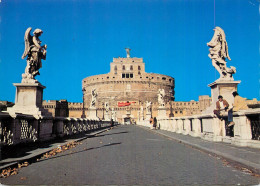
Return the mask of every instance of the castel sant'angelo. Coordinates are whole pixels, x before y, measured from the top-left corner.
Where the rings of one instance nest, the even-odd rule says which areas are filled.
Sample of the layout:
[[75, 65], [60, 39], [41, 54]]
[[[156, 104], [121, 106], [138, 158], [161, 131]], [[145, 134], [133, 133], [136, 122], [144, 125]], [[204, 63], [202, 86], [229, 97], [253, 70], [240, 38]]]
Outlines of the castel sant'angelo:
[[106, 103], [108, 104], [110, 109], [114, 109], [117, 115], [117, 119], [122, 121], [126, 118], [130, 118], [136, 120], [138, 116], [141, 104], [144, 108], [146, 102], [156, 103], [158, 98], [157, 94], [159, 89], [164, 89], [165, 93], [165, 102], [169, 102], [170, 100], [174, 101], [174, 78], [169, 76], [153, 73], [145, 73], [145, 64], [142, 58], [130, 57], [130, 49], [126, 49], [127, 51], [127, 58], [118, 57], [120, 58], [113, 58], [113, 62], [110, 63], [110, 72], [107, 74], [97, 75], [88, 77], [82, 80], [82, 87], [84, 91], [84, 106], [87, 111], [91, 103], [91, 93], [93, 89], [96, 89], [97, 97], [96, 105], [97, 109], [97, 115], [99, 118], [103, 118], [103, 111]]

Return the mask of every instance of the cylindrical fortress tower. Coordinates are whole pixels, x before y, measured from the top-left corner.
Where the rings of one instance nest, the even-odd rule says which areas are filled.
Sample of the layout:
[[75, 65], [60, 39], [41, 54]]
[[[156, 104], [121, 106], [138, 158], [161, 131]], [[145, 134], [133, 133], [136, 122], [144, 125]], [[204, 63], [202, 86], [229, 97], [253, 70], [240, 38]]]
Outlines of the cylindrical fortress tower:
[[[102, 119], [102, 113], [104, 109], [104, 103], [107, 102], [109, 103], [109, 107], [117, 111], [117, 116], [118, 120], [123, 119], [124, 116], [127, 116], [127, 111], [131, 106], [130, 110], [135, 107], [135, 110], [139, 110], [141, 105], [142, 105], [147, 101], [151, 101], [152, 103], [156, 103], [158, 99], [158, 89], [164, 89], [166, 94], [165, 97], [165, 102], [167, 102], [174, 99], [174, 78], [165, 75], [153, 73], [145, 73], [145, 64], [142, 58], [130, 57], [130, 53], [127, 58], [113, 58], [113, 62], [110, 63], [110, 72], [106, 74], [92, 76], [82, 79], [82, 87], [85, 91], [84, 94], [84, 98], [85, 108], [88, 109], [91, 103], [91, 90], [95, 88], [98, 94], [96, 103], [98, 111], [98, 116]], [[132, 117], [129, 118], [137, 118], [137, 111], [136, 114], [131, 113]], [[130, 103], [130, 105], [126, 104], [128, 108], [124, 107], [124, 103]]]

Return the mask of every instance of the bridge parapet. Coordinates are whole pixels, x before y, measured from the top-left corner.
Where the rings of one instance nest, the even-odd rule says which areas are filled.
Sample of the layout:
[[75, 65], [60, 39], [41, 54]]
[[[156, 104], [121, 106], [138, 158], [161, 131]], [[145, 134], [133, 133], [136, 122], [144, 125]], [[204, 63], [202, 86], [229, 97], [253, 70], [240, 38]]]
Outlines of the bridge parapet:
[[59, 117], [48, 117], [36, 118], [31, 115], [28, 115], [16, 113], [15, 115], [11, 115], [7, 112], [0, 112], [0, 146], [9, 145], [16, 145], [14, 144], [33, 142], [39, 141], [50, 140], [59, 137], [69, 136], [86, 132], [102, 129], [111, 126], [110, 121], [94, 120], [90, 120], [83, 118]]
[[[162, 130], [165, 130], [185, 135], [189, 135], [195, 137], [199, 137], [211, 141], [224, 142], [233, 144], [239, 146], [245, 146], [257, 148], [260, 148], [260, 108], [255, 109], [251, 109], [238, 111], [233, 113], [235, 125], [228, 128], [227, 113], [224, 114], [222, 120], [218, 118], [213, 114], [203, 114], [190, 116], [176, 117], [171, 117], [162, 119], [158, 119], [157, 123], [157, 127]], [[143, 121], [136, 124], [150, 127], [149, 121]]]

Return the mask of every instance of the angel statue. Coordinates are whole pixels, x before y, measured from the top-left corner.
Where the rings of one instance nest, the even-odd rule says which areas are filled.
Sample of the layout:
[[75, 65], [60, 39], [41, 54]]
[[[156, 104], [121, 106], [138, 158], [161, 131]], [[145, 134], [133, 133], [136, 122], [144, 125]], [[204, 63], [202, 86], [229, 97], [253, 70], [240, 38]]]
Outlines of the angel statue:
[[95, 87], [94, 90], [93, 88], [91, 92], [92, 100], [91, 98], [91, 103], [90, 107], [93, 108], [95, 108], [96, 104], [97, 96], [97, 94]]
[[47, 45], [45, 45], [41, 46], [41, 42], [39, 38], [43, 32], [41, 29], [35, 29], [33, 33], [35, 35], [31, 36], [30, 33], [32, 29], [30, 26], [26, 31], [25, 34], [24, 38], [25, 44], [25, 49], [21, 59], [24, 59], [27, 55], [27, 65], [25, 69], [25, 73], [22, 75], [23, 79], [23, 80], [28, 79], [35, 79], [36, 74], [37, 75], [40, 75], [39, 70], [42, 66], [42, 64], [41, 59], [45, 60], [46, 58], [47, 49]]
[[151, 113], [151, 104], [153, 104], [149, 101], [146, 101], [146, 111], [147, 113]]
[[159, 89], [158, 92], [158, 100], [159, 106], [165, 106], [164, 100], [165, 94], [165, 90], [163, 89]]
[[235, 74], [236, 72], [236, 68], [232, 66], [229, 69], [226, 65], [226, 57], [229, 61], [230, 60], [232, 59], [229, 57], [227, 41], [226, 42], [226, 37], [224, 31], [220, 27], [216, 27], [214, 30], [215, 32], [210, 42], [206, 44], [211, 48], [209, 50], [210, 52], [208, 56], [211, 58], [212, 62], [212, 64], [220, 74], [220, 79], [227, 80], [233, 80], [232, 74]]
[[105, 102], [105, 110], [107, 114], [109, 111], [109, 103], [107, 102]]

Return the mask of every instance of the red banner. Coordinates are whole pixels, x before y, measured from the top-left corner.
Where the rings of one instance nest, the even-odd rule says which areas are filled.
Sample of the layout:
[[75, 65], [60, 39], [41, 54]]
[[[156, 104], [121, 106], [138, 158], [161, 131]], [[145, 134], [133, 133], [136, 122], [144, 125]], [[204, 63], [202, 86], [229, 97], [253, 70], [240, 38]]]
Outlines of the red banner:
[[135, 102], [118, 102], [118, 107], [122, 107], [131, 105], [131, 103], [137, 103]]

